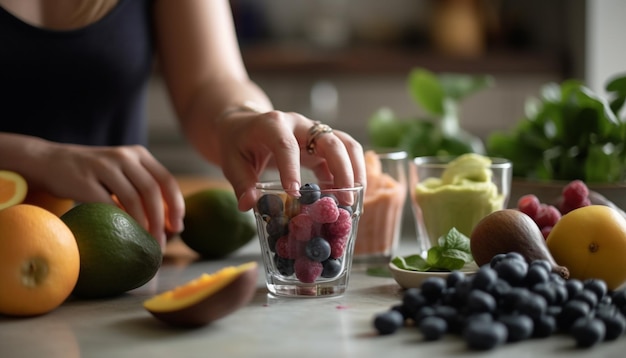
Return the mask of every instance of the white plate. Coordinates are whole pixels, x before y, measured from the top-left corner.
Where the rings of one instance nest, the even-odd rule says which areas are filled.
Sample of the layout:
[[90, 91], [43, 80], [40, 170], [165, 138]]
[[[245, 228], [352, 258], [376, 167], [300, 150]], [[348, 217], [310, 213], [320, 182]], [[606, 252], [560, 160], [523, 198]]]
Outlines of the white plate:
[[[400, 286], [406, 289], [409, 288], [419, 288], [424, 280], [430, 277], [441, 277], [445, 279], [451, 272], [434, 271], [432, 272], [427, 271], [423, 272], [419, 271], [414, 271], [402, 269], [396, 266], [393, 262], [389, 262], [389, 268], [393, 277]], [[460, 271], [468, 275], [474, 274], [478, 270], [478, 266], [473, 262], [465, 265]]]

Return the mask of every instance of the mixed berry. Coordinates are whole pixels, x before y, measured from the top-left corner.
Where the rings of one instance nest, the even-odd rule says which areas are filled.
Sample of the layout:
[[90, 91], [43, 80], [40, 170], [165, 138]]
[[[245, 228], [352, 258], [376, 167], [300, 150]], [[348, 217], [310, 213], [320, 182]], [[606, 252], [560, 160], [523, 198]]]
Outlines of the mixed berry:
[[407, 289], [404, 293], [401, 302], [374, 316], [373, 325], [380, 335], [391, 334], [403, 327], [414, 326], [425, 340], [437, 340], [448, 334], [458, 334], [471, 350], [489, 350], [504, 344], [536, 338], [544, 338], [559, 333], [571, 336], [577, 347], [587, 348], [606, 341], [613, 341], [626, 333], [626, 289], [610, 291], [604, 281], [597, 279], [580, 280], [574, 279], [564, 280], [558, 275], [550, 272], [550, 264], [543, 260], [536, 260], [529, 263], [518, 253], [497, 254], [488, 264], [484, 265], [472, 276], [459, 271], [453, 271], [446, 277], [429, 277], [419, 287]]
[[589, 194], [590, 192], [586, 184], [580, 180], [573, 180], [564, 186], [558, 202], [554, 205], [542, 202], [535, 194], [527, 194], [519, 198], [517, 205], [518, 210], [522, 211], [533, 219], [540, 229], [545, 239], [554, 226], [562, 216], [575, 209], [586, 206], [591, 205]]
[[300, 190], [300, 197], [295, 199], [274, 194], [265, 194], [258, 199], [257, 206], [257, 212], [262, 218], [265, 225], [265, 238], [276, 269], [279, 273], [287, 278], [294, 277], [302, 283], [312, 283], [321, 278], [331, 278], [336, 277], [341, 273], [344, 261], [344, 255], [347, 248], [352, 230], [352, 207], [339, 205], [337, 198], [332, 195], [324, 194], [318, 185], [310, 183], [302, 186]]

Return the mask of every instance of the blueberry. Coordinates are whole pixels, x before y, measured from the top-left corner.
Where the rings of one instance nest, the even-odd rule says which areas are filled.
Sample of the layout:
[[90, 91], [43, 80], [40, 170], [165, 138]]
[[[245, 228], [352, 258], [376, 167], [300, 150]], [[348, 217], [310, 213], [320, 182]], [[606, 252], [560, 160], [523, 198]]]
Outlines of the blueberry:
[[294, 274], [294, 266], [295, 260], [282, 257], [281, 257], [276, 254], [274, 255], [274, 259], [276, 266], [276, 267], [279, 273], [284, 276], [290, 276]]
[[331, 251], [331, 247], [328, 241], [321, 237], [314, 237], [308, 241], [305, 247], [306, 256], [310, 259], [314, 261], [320, 262], [324, 261], [330, 257]]
[[497, 264], [506, 258], [506, 254], [500, 253], [502, 254], [497, 254], [493, 256], [489, 263], [490, 267], [494, 268]]
[[429, 316], [420, 321], [419, 325], [419, 329], [423, 336], [425, 340], [429, 341], [433, 341], [438, 340], [446, 333], [448, 326], [447, 322], [443, 319], [439, 317], [435, 316]]
[[460, 281], [464, 280], [465, 276], [465, 273], [461, 271], [456, 270], [452, 270], [446, 279], [446, 283], [448, 287], [455, 287], [456, 284]]
[[436, 309], [431, 306], [427, 305], [428, 306], [423, 306], [418, 309], [417, 310], [413, 318], [417, 325], [419, 325], [422, 320], [428, 317], [436, 315], [435, 314], [435, 310]]
[[545, 338], [551, 336], [555, 331], [556, 333], [557, 325], [556, 320], [554, 316], [546, 314], [541, 316], [533, 319], [533, 327], [532, 337], [539, 338]]
[[533, 266], [537, 265], [545, 269], [546, 273], [547, 271], [548, 273], [552, 271], [552, 266], [549, 261], [548, 261], [544, 259], [536, 259], [532, 261], [531, 261], [528, 267]]
[[326, 278], [330, 278], [338, 276], [341, 271], [342, 265], [341, 259], [334, 259], [330, 258], [322, 262], [323, 270], [321, 274], [322, 277]]
[[542, 282], [536, 284], [532, 286], [531, 291], [543, 297], [548, 305], [552, 305], [557, 303], [557, 295], [556, 290], [553, 284], [548, 282]]
[[525, 315], [521, 314], [511, 314], [498, 317], [498, 321], [505, 325], [507, 328], [508, 335], [507, 336], [507, 342], [517, 342], [528, 339], [530, 338], [533, 332], [534, 325], [533, 320], [529, 317]]
[[517, 286], [522, 283], [527, 273], [528, 265], [526, 262], [518, 259], [510, 258], [505, 258], [494, 267], [499, 277], [503, 279], [513, 286]]
[[484, 291], [480, 290], [473, 290], [469, 294], [467, 302], [467, 309], [469, 313], [494, 312], [496, 308], [496, 301], [492, 295]]
[[583, 289], [583, 290], [579, 292], [572, 297], [570, 297], [570, 300], [578, 300], [583, 301], [589, 304], [590, 308], [595, 308], [598, 303], [598, 299], [595, 293], [587, 289]]
[[320, 199], [321, 195], [321, 189], [317, 184], [313, 183], [307, 183], [302, 186], [299, 191], [300, 195], [299, 202], [306, 205], [311, 204]]
[[565, 286], [568, 292], [568, 297], [572, 297], [576, 295], [578, 293], [583, 290], [584, 286], [583, 282], [580, 280], [572, 278], [566, 281]]
[[597, 318], [585, 317], [580, 317], [573, 324], [570, 331], [571, 336], [575, 339], [577, 347], [588, 348], [604, 340], [606, 332], [606, 328], [602, 320]]
[[434, 302], [441, 298], [443, 291], [447, 286], [445, 279], [441, 277], [429, 277], [425, 279], [421, 285], [421, 291], [423, 296], [430, 302]]
[[611, 341], [616, 339], [626, 332], [626, 318], [618, 311], [616, 307], [611, 305], [612, 310], [601, 310], [596, 313], [596, 318], [602, 320], [604, 324], [606, 329], [605, 338], [603, 338], [607, 341]]
[[418, 309], [427, 304], [427, 300], [426, 299], [418, 288], [410, 288], [405, 291], [402, 299], [402, 303], [410, 316], [414, 316]]
[[528, 268], [528, 270], [525, 279], [525, 283], [527, 287], [531, 287], [535, 285], [535, 284], [549, 282], [550, 278], [550, 271], [548, 271], [542, 266], [538, 264], [531, 265]]
[[353, 213], [353, 208], [351, 206], [347, 205], [338, 205], [338, 208], [346, 210], [349, 214], [351, 217]]
[[472, 282], [472, 288], [488, 292], [496, 282], [498, 279], [498, 273], [494, 269], [487, 265], [480, 268], [476, 273]]
[[564, 331], [569, 331], [575, 321], [582, 317], [587, 317], [590, 313], [590, 309], [589, 304], [583, 301], [579, 300], [571, 300], [566, 303], [562, 307], [560, 312], [557, 317], [557, 324], [559, 328]]
[[385, 312], [377, 314], [374, 319], [373, 323], [376, 330], [382, 335], [386, 335], [394, 333], [398, 329], [404, 324], [404, 318], [402, 314], [396, 310], [390, 310]]
[[583, 285], [584, 289], [588, 290], [596, 294], [598, 301], [602, 300], [605, 296], [607, 294], [608, 290], [607, 284], [603, 280], [599, 279], [588, 279], [584, 281], [583, 280]]
[[284, 205], [281, 197], [277, 195], [271, 194], [265, 194], [261, 196], [257, 202], [257, 209], [260, 214], [265, 216], [274, 217], [282, 215], [284, 209]]
[[546, 312], [548, 304], [545, 298], [537, 293], [529, 292], [525, 297], [517, 303], [516, 308], [517, 311], [523, 314], [525, 314], [534, 319], [541, 316]]
[[274, 238], [278, 238], [287, 234], [288, 232], [288, 218], [282, 216], [277, 216], [271, 217], [269, 221], [266, 226], [266, 230], [269, 236]]
[[463, 332], [463, 337], [468, 347], [469, 348], [475, 350], [489, 350], [501, 345], [506, 341], [507, 335], [507, 329], [505, 325], [499, 322], [489, 322], [478, 320], [470, 322]]

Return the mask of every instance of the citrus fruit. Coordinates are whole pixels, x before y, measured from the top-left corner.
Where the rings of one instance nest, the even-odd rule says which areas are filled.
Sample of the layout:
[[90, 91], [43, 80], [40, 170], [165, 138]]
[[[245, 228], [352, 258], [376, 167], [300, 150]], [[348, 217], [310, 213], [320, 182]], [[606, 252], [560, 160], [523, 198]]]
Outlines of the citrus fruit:
[[28, 191], [25, 198], [24, 197], [23, 203], [29, 204], [41, 207], [49, 211], [58, 216], [60, 216], [66, 212], [74, 206], [74, 201], [70, 199], [60, 198], [53, 195], [44, 190], [35, 189], [31, 187]]
[[24, 204], [18, 204], [0, 211], [0, 313], [17, 316], [29, 316], [47, 313], [62, 304], [72, 292], [78, 279], [80, 262], [78, 246], [72, 232], [58, 217], [46, 210], [35, 206]]
[[144, 308], [157, 318], [169, 324], [180, 326], [201, 326], [223, 317], [243, 306], [251, 300], [256, 292], [258, 273], [258, 264], [253, 261], [236, 266], [225, 267], [212, 274], [205, 273], [195, 279], [173, 289], [162, 293], [144, 302]]
[[2, 209], [22, 202], [27, 194], [28, 188], [27, 183], [21, 175], [12, 171], [0, 170], [0, 209]]
[[186, 207], [184, 221], [184, 231], [179, 235], [185, 244], [205, 258], [212, 259], [224, 257], [234, 252], [252, 240], [256, 235], [256, 223], [252, 211], [245, 212], [239, 211], [237, 200], [233, 191], [221, 188], [207, 188], [190, 194], [185, 197]]
[[570, 272], [570, 277], [582, 280], [593, 278], [604, 280], [610, 289], [615, 289], [626, 281], [626, 223], [626, 219], [615, 209], [602, 205], [592, 205], [573, 210], [562, 217], [553, 228], [547, 238], [547, 246], [557, 263], [568, 268]]
[[80, 273], [73, 294], [78, 297], [91, 298], [109, 297], [119, 295], [132, 289], [140, 287], [152, 279], [160, 267], [162, 260], [162, 251], [155, 239], [127, 213], [114, 205], [102, 203], [84, 203], [76, 206], [60, 217], [73, 232], [77, 242], [80, 254]]

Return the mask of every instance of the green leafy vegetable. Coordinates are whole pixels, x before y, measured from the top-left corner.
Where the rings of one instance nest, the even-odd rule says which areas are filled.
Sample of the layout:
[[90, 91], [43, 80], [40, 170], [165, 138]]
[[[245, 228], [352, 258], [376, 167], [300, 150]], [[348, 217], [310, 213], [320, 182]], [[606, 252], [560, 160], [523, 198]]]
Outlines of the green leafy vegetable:
[[452, 228], [447, 234], [438, 239], [438, 245], [430, 248], [427, 252], [426, 259], [418, 254], [407, 256], [396, 256], [391, 261], [399, 268], [412, 271], [448, 271], [459, 270], [469, 263], [473, 262], [473, 258], [471, 254], [469, 238], [459, 232], [456, 228]]
[[494, 80], [489, 76], [476, 76], [448, 73], [435, 74], [423, 68], [415, 68], [409, 74], [407, 82], [407, 89], [410, 96], [427, 114], [426, 118], [413, 117], [404, 119], [397, 117], [391, 109], [384, 107], [375, 112], [370, 118], [368, 124], [368, 131], [371, 143], [374, 147], [393, 148], [400, 148], [406, 150], [410, 156], [445, 155], [458, 155], [470, 152], [485, 153], [485, 148], [481, 139], [463, 130], [459, 123], [459, 106], [461, 101], [468, 96], [480, 90], [492, 86]]
[[494, 132], [486, 139], [487, 155], [505, 157], [513, 162], [513, 176], [541, 180], [564, 180], [568, 181], [578, 179], [591, 183], [610, 183], [624, 181], [626, 172], [626, 119], [622, 110], [626, 97], [626, 74], [615, 77], [607, 83], [606, 88], [610, 98], [606, 99], [593, 92], [579, 81], [567, 80], [560, 84], [550, 83], [543, 87], [538, 98], [532, 98], [527, 101], [524, 116], [510, 132]]

